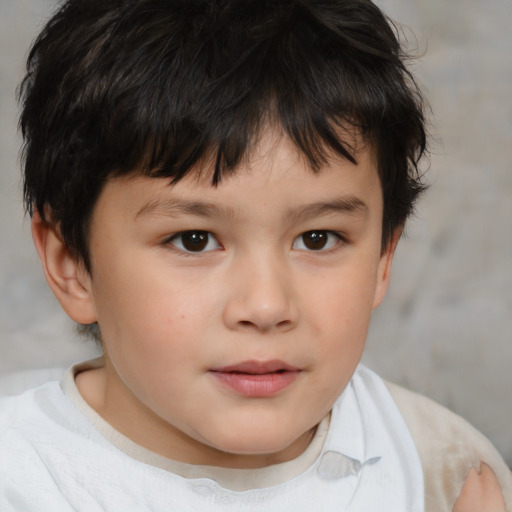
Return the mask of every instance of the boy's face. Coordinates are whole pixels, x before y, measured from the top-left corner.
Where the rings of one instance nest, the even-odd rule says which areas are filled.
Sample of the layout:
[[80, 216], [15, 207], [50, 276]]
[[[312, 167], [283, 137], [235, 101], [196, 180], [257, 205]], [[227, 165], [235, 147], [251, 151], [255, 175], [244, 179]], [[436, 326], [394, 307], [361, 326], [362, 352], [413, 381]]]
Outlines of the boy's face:
[[349, 381], [361, 357], [372, 309], [382, 300], [386, 289], [393, 249], [381, 254], [382, 194], [377, 172], [369, 151], [358, 154], [358, 166], [336, 158], [318, 173], [312, 172], [288, 140], [271, 134], [259, 144], [256, 154], [232, 176], [225, 176], [218, 187], [211, 186], [209, 175], [190, 175], [172, 187], [166, 179], [131, 177], [113, 179], [106, 184], [93, 213], [90, 240], [92, 277], [84, 277], [91, 308], [101, 329], [106, 361], [106, 368], [81, 374], [76, 381], [85, 398], [116, 428], [139, 443], [163, 455], [186, 462], [237, 467], [255, 467], [291, 459], [306, 449], [313, 427], [321, 421]]

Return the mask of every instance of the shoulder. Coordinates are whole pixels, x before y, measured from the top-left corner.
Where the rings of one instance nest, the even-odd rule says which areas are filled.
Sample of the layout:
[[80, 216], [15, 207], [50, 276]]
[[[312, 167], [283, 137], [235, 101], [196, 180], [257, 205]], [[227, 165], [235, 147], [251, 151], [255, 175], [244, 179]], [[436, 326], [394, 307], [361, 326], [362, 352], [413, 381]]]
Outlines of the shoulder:
[[52, 442], [55, 438], [54, 432], [58, 434], [58, 425], [62, 426], [69, 416], [69, 407], [66, 403], [66, 399], [58, 382], [53, 381], [16, 395], [0, 397], [0, 443], [3, 447], [0, 451], [0, 461], [4, 461], [12, 454], [14, 458], [12, 463], [21, 458], [20, 452], [27, 453], [34, 450], [30, 447], [43, 443]]
[[59, 476], [71, 469], [59, 460], [59, 455], [70, 441], [67, 433], [70, 429], [71, 413], [58, 382], [50, 382], [17, 395], [0, 398], [0, 511], [34, 511], [43, 512], [73, 510], [58, 488]]
[[44, 430], [45, 426], [51, 419], [49, 412], [52, 408], [47, 406], [55, 401], [55, 397], [59, 395], [60, 389], [57, 382], [52, 382], [39, 387], [25, 391], [17, 395], [5, 396], [0, 396], [0, 441], [4, 449], [1, 451], [2, 456], [11, 451], [12, 442], [29, 442], [30, 438], [41, 434]]
[[[490, 441], [464, 419], [428, 398], [391, 383], [385, 383], [396, 403], [410, 431], [418, 450], [424, 474], [426, 511], [452, 511], [458, 497], [470, 494], [474, 497], [475, 492], [492, 492], [493, 483], [497, 479], [508, 508], [506, 510], [512, 510], [512, 474]], [[497, 478], [492, 478], [493, 473]]]
[[24, 411], [30, 415], [34, 412], [31, 407], [32, 390], [18, 395], [0, 396], [0, 435], [5, 435], [9, 432], [18, 428], [21, 420], [24, 415]]

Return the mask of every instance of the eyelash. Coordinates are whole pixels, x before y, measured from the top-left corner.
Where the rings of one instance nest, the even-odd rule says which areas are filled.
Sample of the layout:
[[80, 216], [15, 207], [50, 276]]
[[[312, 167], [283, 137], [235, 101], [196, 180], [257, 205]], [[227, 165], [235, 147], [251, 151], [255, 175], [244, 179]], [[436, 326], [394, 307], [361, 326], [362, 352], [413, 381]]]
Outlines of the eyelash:
[[[174, 249], [184, 255], [199, 255], [224, 248], [211, 232], [200, 230], [189, 230], [177, 233], [165, 240], [165, 245], [172, 245]], [[318, 229], [306, 231], [295, 238], [292, 244], [292, 249], [308, 252], [317, 253], [334, 252], [347, 242], [345, 236], [338, 232]], [[322, 242], [325, 241], [324, 245], [315, 249], [307, 246], [304, 237], [310, 236], [309, 242], [314, 244], [318, 241]], [[201, 249], [196, 251], [184, 245], [184, 238], [187, 234], [190, 237], [187, 242], [197, 243], [196, 248]], [[208, 248], [213, 243], [215, 243], [215, 247]], [[331, 238], [335, 238], [334, 242]], [[325, 245], [329, 246], [326, 249]]]

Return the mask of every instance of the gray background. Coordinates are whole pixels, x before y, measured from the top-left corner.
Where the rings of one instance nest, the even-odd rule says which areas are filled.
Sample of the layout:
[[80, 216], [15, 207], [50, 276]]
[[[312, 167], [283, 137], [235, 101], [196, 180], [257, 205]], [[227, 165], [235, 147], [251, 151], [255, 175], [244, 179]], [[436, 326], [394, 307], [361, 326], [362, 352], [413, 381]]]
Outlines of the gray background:
[[[411, 41], [426, 55], [412, 65], [432, 103], [432, 155], [429, 179], [432, 185], [407, 229], [408, 237], [399, 245], [390, 294], [374, 317], [365, 361], [382, 375], [428, 395], [466, 417], [493, 441], [512, 466], [512, 47], [512, 1], [506, 0], [382, 0], [378, 2], [389, 15], [411, 28], [417, 38]], [[45, 285], [32, 244], [28, 223], [23, 218], [19, 180], [17, 111], [13, 93], [23, 73], [23, 63], [28, 45], [55, 4], [54, 0], [0, 0], [0, 372], [64, 366], [95, 353], [94, 344], [79, 339]]]

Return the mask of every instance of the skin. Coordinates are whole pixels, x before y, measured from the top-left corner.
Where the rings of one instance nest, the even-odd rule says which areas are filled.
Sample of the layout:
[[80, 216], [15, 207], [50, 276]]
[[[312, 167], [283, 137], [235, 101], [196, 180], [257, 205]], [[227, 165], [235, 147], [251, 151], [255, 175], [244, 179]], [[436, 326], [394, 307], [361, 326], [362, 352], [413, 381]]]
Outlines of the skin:
[[[33, 236], [50, 286], [67, 314], [78, 323], [99, 323], [104, 351], [104, 367], [79, 374], [75, 381], [84, 399], [112, 426], [137, 443], [165, 457], [184, 462], [238, 468], [256, 468], [293, 459], [306, 450], [315, 429], [349, 381], [362, 355], [372, 310], [380, 304], [388, 287], [393, 253], [401, 233], [398, 229], [385, 250], [381, 250], [382, 191], [372, 153], [363, 147], [357, 152], [358, 166], [333, 156], [319, 173], [312, 172], [290, 141], [270, 129], [250, 157], [232, 176], [225, 176], [217, 187], [212, 187], [208, 173], [193, 173], [171, 187], [167, 180], [130, 176], [108, 180], [94, 208], [90, 230], [91, 274], [69, 253], [59, 234], [58, 227], [43, 223], [36, 213], [33, 220]], [[246, 397], [222, 384], [211, 369], [250, 361], [280, 360], [299, 370], [290, 385], [268, 398]], [[189, 251], [180, 233], [194, 231], [209, 232], [203, 251]], [[304, 234], [315, 231], [323, 236], [326, 245], [310, 247]]]
[[505, 505], [499, 482], [496, 476], [490, 467], [486, 464], [482, 464], [478, 471], [474, 468], [471, 469], [461, 492], [452, 511], [454, 512], [505, 512]]
[[[361, 150], [358, 166], [337, 158], [314, 174], [289, 140], [270, 132], [260, 143], [249, 160], [214, 188], [207, 173], [193, 173], [172, 187], [166, 179], [123, 177], [107, 182], [94, 209], [90, 231], [91, 276], [69, 255], [54, 230], [47, 233], [46, 247], [47, 277], [62, 305], [71, 318], [82, 323], [99, 322], [105, 356], [105, 367], [78, 375], [77, 386], [90, 405], [114, 427], [138, 443], [166, 457], [185, 462], [236, 467], [257, 467], [292, 459], [304, 451], [317, 424], [322, 420], [350, 379], [360, 359], [372, 310], [385, 297], [393, 248], [381, 254], [382, 192], [371, 153]], [[212, 369], [248, 361], [279, 360], [301, 370], [293, 384], [271, 398], [247, 398], [226, 388], [211, 374]], [[180, 244], [179, 233], [192, 230], [213, 233], [205, 252], [187, 253]], [[326, 249], [308, 251], [300, 235], [311, 230], [329, 231]]]

